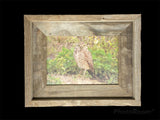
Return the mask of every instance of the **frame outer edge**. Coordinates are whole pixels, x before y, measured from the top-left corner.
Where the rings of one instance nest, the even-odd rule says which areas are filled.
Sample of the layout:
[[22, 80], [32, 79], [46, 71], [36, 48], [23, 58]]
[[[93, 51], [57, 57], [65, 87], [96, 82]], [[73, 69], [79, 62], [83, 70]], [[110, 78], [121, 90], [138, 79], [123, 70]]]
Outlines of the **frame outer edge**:
[[141, 16], [139, 16], [135, 19], [134, 24], [134, 30], [133, 30], [134, 32], [133, 47], [134, 51], [133, 49], [133, 94], [136, 101], [139, 102], [139, 103], [141, 107]]
[[32, 24], [30, 20], [28, 20], [28, 19], [25, 15], [24, 17], [24, 39], [25, 37], [24, 46], [25, 49], [24, 50], [25, 56], [23, 57], [25, 57], [24, 61], [25, 65], [25, 107], [27, 107], [31, 105], [32, 97], [33, 96], [32, 93], [32, 45], [31, 34], [32, 36], [31, 32], [31, 28], [33, 26], [31, 26]]
[[[91, 105], [91, 103], [96, 102], [95, 106], [104, 106], [108, 105], [109, 106], [141, 106], [141, 100], [140, 102], [141, 92], [140, 94], [141, 88], [141, 40], [141, 15], [139, 14], [135, 15], [132, 15], [133, 18], [127, 20], [133, 20], [134, 25], [133, 26], [133, 68], [134, 68], [133, 71], [133, 94], [135, 98], [134, 100], [126, 100], [121, 102], [118, 100], [103, 100], [97, 101], [93, 100], [90, 104], [89, 102], [88, 106], [93, 106], [95, 105]], [[60, 101], [45, 101], [41, 100], [36, 101], [32, 100], [33, 94], [32, 87], [31, 89], [32, 83], [32, 63], [31, 65], [32, 59], [32, 50], [28, 50], [31, 52], [30, 53], [29, 55], [27, 54], [28, 48], [27, 44], [30, 44], [30, 49], [32, 48], [32, 42], [31, 44], [32, 38], [31, 39], [32, 33], [31, 32], [32, 25], [32, 21], [37, 19], [38, 21], [42, 20], [36, 17], [36, 15], [33, 15], [34, 17], [31, 15], [24, 15], [24, 19], [25, 45], [24, 43], [25, 49], [25, 107], [34, 107], [53, 106], [87, 106], [88, 105], [84, 103], [81, 105], [80, 103], [84, 100], [71, 100], [75, 102], [73, 104], [69, 103], [71, 102], [70, 100], [66, 100], [67, 104], [60, 104], [64, 101], [58, 102]], [[29, 67], [31, 68], [29, 72], [28, 68], [28, 61], [26, 61], [30, 56], [30, 62]], [[30, 76], [26, 76], [29, 74], [30, 72]], [[106, 15], [102, 15], [102, 17], [104, 16]], [[27, 34], [28, 32], [29, 34], [29, 35]], [[102, 101], [104, 102], [102, 103], [101, 101]], [[108, 15], [111, 16], [113, 15]], [[29, 36], [31, 37], [26, 37]], [[28, 23], [28, 27], [27, 25]], [[127, 16], [126, 17], [127, 19]], [[29, 42], [31, 43], [28, 43]], [[29, 80], [26, 80], [27, 79]], [[128, 103], [125, 103], [126, 102]]]

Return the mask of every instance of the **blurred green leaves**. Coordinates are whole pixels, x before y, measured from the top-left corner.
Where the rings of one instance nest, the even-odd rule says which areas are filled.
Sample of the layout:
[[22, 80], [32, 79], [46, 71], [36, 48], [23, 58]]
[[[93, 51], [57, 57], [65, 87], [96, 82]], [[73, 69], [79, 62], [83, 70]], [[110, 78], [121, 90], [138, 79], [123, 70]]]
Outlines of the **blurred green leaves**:
[[57, 54], [54, 60], [49, 58], [47, 60], [47, 69], [48, 73], [55, 73], [63, 75], [70, 74], [77, 74], [79, 72], [79, 68], [77, 66], [73, 56], [73, 50], [75, 49], [68, 49], [63, 47], [62, 50], [63, 51], [60, 51], [58, 55]]
[[[100, 40], [99, 38], [98, 41], [99, 41], [98, 43], [93, 45], [93, 47], [89, 48], [90, 52], [91, 52], [94, 64], [95, 72], [96, 75], [102, 79], [105, 79], [106, 77], [106, 76], [113, 79], [118, 79], [118, 38], [116, 37], [114, 37], [110, 39], [107, 41], [105, 41], [105, 37], [103, 35]], [[115, 76], [114, 78], [112, 77]]]

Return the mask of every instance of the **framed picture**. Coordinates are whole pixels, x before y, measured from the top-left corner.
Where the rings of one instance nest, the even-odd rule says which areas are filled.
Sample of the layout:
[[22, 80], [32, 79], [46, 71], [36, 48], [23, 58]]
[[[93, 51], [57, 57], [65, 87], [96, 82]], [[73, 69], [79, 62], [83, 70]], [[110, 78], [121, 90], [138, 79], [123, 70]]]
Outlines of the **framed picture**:
[[25, 107], [35, 107], [58, 106], [141, 106], [141, 33], [141, 14], [121, 14], [119, 15], [24, 15], [24, 24], [25, 46]]

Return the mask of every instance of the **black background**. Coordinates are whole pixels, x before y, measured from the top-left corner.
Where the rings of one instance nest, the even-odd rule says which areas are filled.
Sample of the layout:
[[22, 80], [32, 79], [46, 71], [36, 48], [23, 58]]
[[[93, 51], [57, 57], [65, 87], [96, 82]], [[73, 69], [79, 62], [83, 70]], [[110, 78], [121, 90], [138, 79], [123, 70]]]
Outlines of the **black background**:
[[[2, 61], [0, 67], [2, 71], [2, 74], [0, 78], [0, 93], [0, 119], [6, 119], [4, 118], [13, 119], [22, 119], [26, 118], [27, 119], [31, 118], [46, 119], [48, 118], [53, 119], [95, 119], [122, 118], [129, 118], [127, 119], [136, 118], [147, 118], [149, 119], [160, 118], [159, 100], [159, 82], [160, 78], [158, 74], [160, 72], [158, 68], [159, 66], [158, 58], [159, 50], [158, 52], [160, 38], [158, 34], [160, 34], [159, 25], [158, 20], [160, 23], [159, 16], [160, 14], [159, 9], [160, 5], [158, 1], [151, 0], [149, 1], [140, 1], [132, 0], [128, 2], [126, 1], [114, 1], [116, 0], [108, 1], [104, 1], [100, 0], [94, 1], [89, 1], [84, 0], [78, 1], [61, 1], [63, 0], [55, 1], [37, 1], [39, 0], [29, 1], [30, 0], [22, 2], [18, 1], [4, 1], [0, 3], [0, 13], [1, 11], [0, 20], [1, 20], [0, 24], [0, 40]], [[23, 15], [26, 14], [142, 14], [142, 34], [141, 38], [142, 44], [142, 105], [141, 107], [57, 107], [35, 108], [25, 108], [24, 105], [24, 30]]]

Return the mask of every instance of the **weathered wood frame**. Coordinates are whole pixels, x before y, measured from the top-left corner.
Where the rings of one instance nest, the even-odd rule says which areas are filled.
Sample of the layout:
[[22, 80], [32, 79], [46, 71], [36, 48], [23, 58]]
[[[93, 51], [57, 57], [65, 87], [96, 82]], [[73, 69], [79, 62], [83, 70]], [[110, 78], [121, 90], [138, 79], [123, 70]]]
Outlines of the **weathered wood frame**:
[[[54, 106], [141, 106], [141, 98], [140, 100], [141, 94], [141, 14], [132, 14], [130, 15], [25, 15], [24, 18], [25, 45], [25, 107], [33, 107]], [[84, 22], [123, 22], [127, 22], [131, 23], [132, 27], [128, 31], [126, 28], [125, 33], [132, 32], [132, 34], [126, 37], [124, 36], [120, 37], [119, 51], [119, 84], [115, 85], [60, 85], [50, 86], [46, 85], [46, 70], [44, 69], [46, 66], [45, 62], [46, 60], [45, 56], [46, 48], [46, 42], [42, 43], [41, 47], [43, 49], [37, 58], [33, 58], [34, 46], [37, 44], [34, 44], [33, 39], [35, 37], [33, 33], [35, 32], [39, 35], [36, 36], [37, 40], [39, 39], [43, 39], [43, 41], [46, 39], [45, 34], [40, 31], [34, 24], [36, 22], [50, 22], [53, 21], [68, 21], [79, 22], [77, 21]], [[35, 68], [38, 76], [39, 74], [39, 78], [37, 80], [33, 74]], [[126, 65], [123, 63], [124, 59], [131, 61]], [[40, 66], [35, 64], [41, 60], [42, 61]], [[126, 49], [130, 43], [131, 50]], [[130, 41], [128, 44], [126, 41]], [[38, 72], [41, 71], [41, 73]]]

